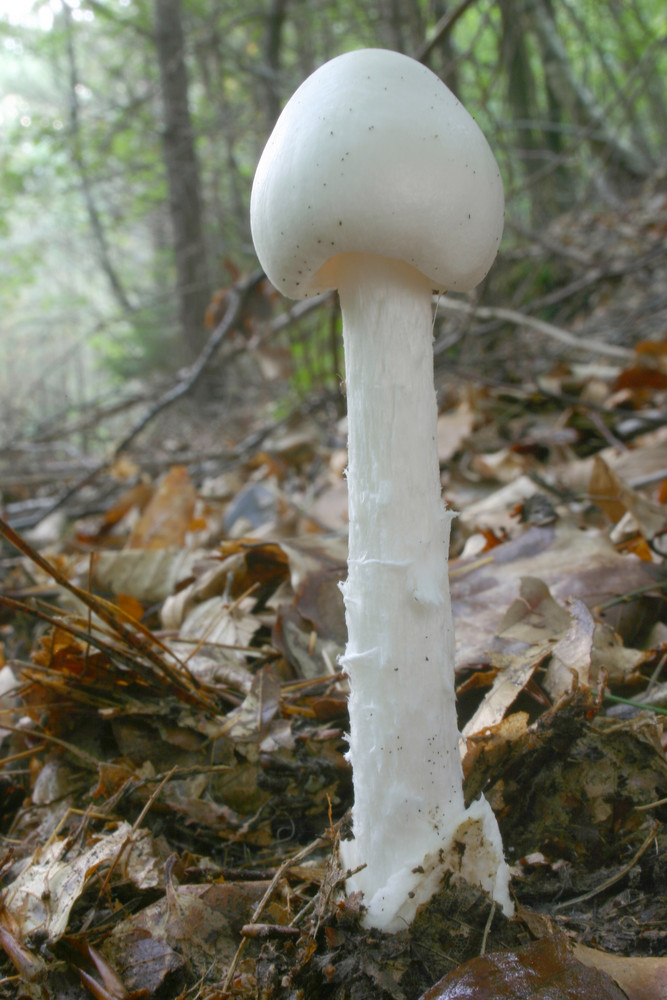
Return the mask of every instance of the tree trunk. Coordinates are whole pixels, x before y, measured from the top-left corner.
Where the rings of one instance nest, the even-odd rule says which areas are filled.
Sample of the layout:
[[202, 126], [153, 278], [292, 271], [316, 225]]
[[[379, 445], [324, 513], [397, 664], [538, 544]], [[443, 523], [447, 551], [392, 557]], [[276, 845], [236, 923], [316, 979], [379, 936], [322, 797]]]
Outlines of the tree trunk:
[[189, 363], [197, 356], [204, 343], [204, 316], [210, 295], [203, 227], [200, 178], [188, 100], [188, 85], [180, 0], [155, 0], [155, 40], [159, 65], [164, 117], [163, 143], [175, 253], [183, 361]]
[[94, 193], [93, 185], [84, 154], [84, 143], [81, 135], [79, 98], [78, 93], [79, 79], [70, 7], [66, 3], [62, 7], [65, 30], [66, 49], [69, 78], [69, 107], [70, 111], [69, 134], [71, 153], [74, 164], [77, 171], [100, 266], [107, 279], [111, 292], [122, 311], [129, 314], [133, 309], [114, 266], [104, 226]]
[[266, 20], [266, 25], [264, 45], [265, 61], [265, 75], [263, 79], [266, 101], [268, 133], [272, 130], [281, 111], [281, 91], [279, 83], [283, 27], [285, 22], [289, 0], [271, 0]]
[[423, 41], [425, 27], [419, 5], [412, 0], [380, 0], [378, 6], [380, 17], [378, 24], [378, 32], [382, 44], [387, 47], [403, 53], [412, 53]]
[[523, 172], [523, 178], [515, 177], [512, 183], [519, 184], [531, 198], [532, 226], [541, 227], [556, 212], [564, 212], [571, 202], [572, 183], [564, 164], [562, 137], [563, 108], [550, 83], [549, 76], [545, 77], [542, 94], [535, 75], [529, 36], [531, 20], [523, 5], [517, 7], [516, 0], [501, 0], [499, 5], [501, 18], [500, 52], [507, 86], [507, 97], [514, 121], [519, 130], [513, 159]]

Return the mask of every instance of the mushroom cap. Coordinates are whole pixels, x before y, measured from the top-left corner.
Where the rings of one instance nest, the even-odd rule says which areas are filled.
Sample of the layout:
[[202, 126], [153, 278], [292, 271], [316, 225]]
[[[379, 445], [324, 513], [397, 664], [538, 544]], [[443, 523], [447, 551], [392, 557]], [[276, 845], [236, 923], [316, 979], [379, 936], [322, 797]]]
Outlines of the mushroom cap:
[[335, 287], [335, 267], [322, 270], [331, 259], [344, 252], [369, 253], [403, 260], [428, 276], [436, 290], [468, 291], [487, 274], [497, 252], [503, 229], [504, 202], [502, 181], [496, 160], [482, 132], [460, 102], [432, 71], [409, 57], [390, 50], [362, 49], [338, 56], [317, 69], [294, 93], [280, 116], [258, 163], [251, 196], [251, 228], [257, 255], [271, 282], [289, 298], [303, 298]]

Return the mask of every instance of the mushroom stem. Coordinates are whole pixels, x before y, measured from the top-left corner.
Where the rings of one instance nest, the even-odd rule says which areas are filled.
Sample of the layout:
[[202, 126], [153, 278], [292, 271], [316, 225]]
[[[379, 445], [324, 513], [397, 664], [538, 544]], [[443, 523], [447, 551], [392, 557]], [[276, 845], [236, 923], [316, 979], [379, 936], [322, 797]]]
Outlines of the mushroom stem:
[[[442, 503], [436, 442], [437, 410], [433, 380], [431, 281], [402, 261], [354, 252], [336, 257], [327, 267], [335, 267], [343, 317], [349, 433], [349, 541], [348, 578], [343, 587], [349, 640], [342, 662], [350, 680], [350, 752], [354, 780], [353, 841], [343, 844], [343, 858], [348, 867], [366, 866], [347, 886], [363, 891], [370, 924], [393, 931], [404, 925], [437, 887], [445, 869], [463, 870], [464, 866], [445, 857], [455, 832], [461, 838], [461, 824], [477, 826], [474, 839], [494, 842], [482, 851], [484, 874], [474, 871], [470, 880], [492, 891], [504, 865], [500, 837], [492, 810], [483, 799], [465, 813], [454, 688], [454, 639], [447, 569], [451, 514]], [[506, 879], [498, 901], [510, 907]]]

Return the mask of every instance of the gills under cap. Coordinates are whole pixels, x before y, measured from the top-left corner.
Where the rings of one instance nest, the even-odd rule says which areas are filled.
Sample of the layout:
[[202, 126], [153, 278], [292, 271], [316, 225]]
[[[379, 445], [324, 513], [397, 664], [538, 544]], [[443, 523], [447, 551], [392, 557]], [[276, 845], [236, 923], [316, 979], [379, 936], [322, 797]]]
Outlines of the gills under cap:
[[494, 261], [502, 234], [504, 206], [502, 181], [497, 163], [479, 127], [458, 100], [434, 73], [413, 59], [390, 50], [366, 49], [343, 54], [320, 67], [302, 84], [285, 106], [258, 164], [251, 196], [251, 229], [258, 257], [273, 285], [290, 298], [303, 298], [335, 287], [334, 271], [325, 265], [340, 253], [370, 253], [403, 260], [425, 274], [439, 291], [466, 291], [481, 281]]

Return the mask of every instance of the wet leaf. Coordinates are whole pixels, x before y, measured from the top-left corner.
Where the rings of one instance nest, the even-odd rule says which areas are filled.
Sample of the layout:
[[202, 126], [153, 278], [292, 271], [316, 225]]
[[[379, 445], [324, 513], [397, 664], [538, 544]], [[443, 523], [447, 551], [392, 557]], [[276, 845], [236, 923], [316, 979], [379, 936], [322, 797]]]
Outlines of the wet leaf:
[[522, 1000], [581, 1000], [585, 997], [594, 997], [598, 1000], [628, 1000], [626, 995], [607, 973], [583, 964], [574, 957], [560, 936], [552, 940], [540, 940], [518, 951], [497, 952], [471, 960], [449, 974], [422, 996], [420, 1000]]

